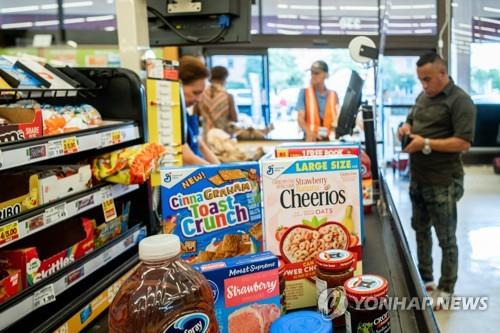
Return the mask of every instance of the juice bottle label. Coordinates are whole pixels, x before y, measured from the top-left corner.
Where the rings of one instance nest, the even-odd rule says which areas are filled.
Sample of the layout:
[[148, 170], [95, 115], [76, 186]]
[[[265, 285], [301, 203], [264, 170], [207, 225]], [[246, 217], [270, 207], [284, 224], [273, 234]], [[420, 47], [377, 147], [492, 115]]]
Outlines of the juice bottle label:
[[208, 330], [210, 323], [210, 319], [206, 314], [199, 312], [195, 312], [184, 315], [180, 317], [168, 326], [162, 333], [204, 333]]

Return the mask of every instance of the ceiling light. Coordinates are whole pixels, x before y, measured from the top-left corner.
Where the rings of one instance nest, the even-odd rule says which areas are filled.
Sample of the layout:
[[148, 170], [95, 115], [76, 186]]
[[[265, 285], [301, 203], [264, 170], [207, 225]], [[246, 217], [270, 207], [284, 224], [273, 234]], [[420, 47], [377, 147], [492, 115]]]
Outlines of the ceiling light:
[[378, 11], [378, 7], [376, 6], [340, 6], [340, 10], [347, 11]]
[[69, 19], [65, 19], [64, 22], [63, 20], [64, 24], [70, 24], [81, 23], [85, 22], [85, 19], [83, 18], [73, 18]]
[[68, 8], [85, 7], [91, 6], [94, 4], [93, 1], [82, 1], [80, 2], [69, 2], [71, 3], [64, 2], [63, 4], [63, 8]]
[[91, 22], [104, 21], [113, 20], [115, 18], [114, 15], [106, 15], [102, 16], [95, 16], [87, 17], [86, 20], [87, 22]]
[[480, 30], [488, 32], [496, 33], [496, 29], [488, 27], [481, 27], [483, 26], [479, 27]]
[[35, 26], [48, 26], [57, 25], [59, 24], [59, 20], [48, 20], [44, 21], [36, 21], [34, 22]]
[[1, 27], [3, 29], [7, 29], [26, 28], [31, 27], [33, 26], [33, 22], [20, 22], [16, 23], [12, 23], [2, 24]]
[[270, 22], [266, 24], [269, 27], [273, 28], [292, 29], [298, 29], [302, 30], [306, 27], [303, 25], [284, 24], [278, 23], [274, 23]]
[[433, 32], [432, 29], [416, 29], [414, 30], [415, 34], [431, 34]]
[[115, 31], [116, 29], [116, 27], [112, 26], [107, 26], [109, 27], [105, 27], [104, 30], [107, 31]]
[[39, 7], [43, 10], [57, 9], [58, 8], [58, 4], [44, 4]]
[[277, 29], [277, 33], [279, 34], [290, 35], [299, 35], [302, 33], [299, 31], [292, 31], [281, 29]]
[[36, 11], [40, 8], [39, 7], [38, 5], [31, 5], [33, 6], [28, 6], [12, 7], [4, 8], [0, 9], [0, 12], [3, 13], [15, 13], [19, 12]]
[[500, 24], [500, 20], [492, 19], [488, 18], [484, 18], [483, 17], [479, 18], [480, 21], [485, 22], [496, 24]]
[[493, 7], [489, 7], [485, 6], [484, 8], [483, 6], [483, 10], [490, 12], [496, 13], [500, 13], [500, 8]]
[[279, 19], [298, 19], [298, 15], [281, 14], [278, 14], [277, 17]]
[[277, 4], [277, 8], [282, 9], [288, 9], [288, 5], [286, 4]]
[[319, 10], [319, 7], [316, 5], [290, 5], [290, 9], [308, 10]]

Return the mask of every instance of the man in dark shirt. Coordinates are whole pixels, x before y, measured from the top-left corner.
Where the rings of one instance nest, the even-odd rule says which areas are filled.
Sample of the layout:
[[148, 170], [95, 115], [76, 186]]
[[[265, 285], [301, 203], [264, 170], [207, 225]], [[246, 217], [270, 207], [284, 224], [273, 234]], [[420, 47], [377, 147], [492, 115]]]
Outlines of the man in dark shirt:
[[[410, 193], [412, 204], [412, 226], [416, 233], [418, 262], [419, 271], [428, 291], [434, 299], [450, 297], [453, 292], [457, 278], [458, 260], [458, 251], [456, 238], [457, 210], [456, 202], [463, 196], [463, 169], [461, 153], [469, 149], [474, 136], [475, 107], [469, 95], [455, 84], [448, 75], [445, 61], [434, 52], [421, 56], [417, 63], [417, 74], [424, 91], [417, 97], [415, 105], [410, 112], [405, 123], [399, 130], [399, 136], [409, 135], [411, 140], [404, 150], [410, 154], [410, 168], [411, 172]], [[437, 289], [433, 281], [432, 248], [431, 227], [434, 226], [442, 252], [441, 276]]]

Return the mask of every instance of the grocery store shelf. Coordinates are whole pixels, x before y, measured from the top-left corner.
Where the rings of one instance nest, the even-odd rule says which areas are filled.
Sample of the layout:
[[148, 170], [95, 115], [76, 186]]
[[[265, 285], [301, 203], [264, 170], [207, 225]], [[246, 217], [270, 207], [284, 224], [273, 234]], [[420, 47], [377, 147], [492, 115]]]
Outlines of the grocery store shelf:
[[122, 235], [105, 246], [92, 252], [87, 256], [64, 269], [53, 276], [32, 287], [25, 290], [15, 297], [0, 306], [0, 330], [4, 330], [14, 323], [22, 318], [27, 316], [37, 309], [56, 301], [58, 295], [79, 283], [90, 275], [106, 265], [110, 261], [134, 246], [146, 235], [146, 227], [142, 225], [136, 225]]
[[71, 302], [62, 310], [48, 318], [42, 324], [37, 326], [37, 331], [41, 333], [46, 332], [62, 333], [69, 332], [80, 332], [95, 320], [109, 308], [114, 297], [127, 278], [134, 272], [139, 261], [138, 255], [136, 254], [128, 260], [122, 263], [109, 274], [95, 283], [82, 297], [75, 299]]
[[81, 97], [93, 96], [95, 91], [101, 88], [84, 88], [62, 89], [39, 88], [37, 89], [15, 88], [9, 89], [0, 89], [0, 100], [3, 102], [9, 101], [13, 101], [21, 98], [24, 99], [35, 98], [70, 97], [83, 96]]
[[72, 132], [54, 136], [42, 137], [30, 140], [7, 143], [0, 145], [0, 170], [4, 170], [20, 166], [69, 155], [84, 151], [103, 148], [139, 139], [141, 136], [138, 125], [131, 121], [104, 121], [101, 126], [76, 132]]
[[50, 226], [61, 222], [89, 210], [102, 204], [105, 200], [118, 198], [139, 188], [139, 185], [123, 185], [116, 184], [112, 185], [103, 185], [92, 188], [86, 191], [41, 207], [21, 215], [10, 218], [4, 221], [0, 222], [0, 230], [9, 230], [9, 234], [8, 238], [2, 237], [0, 232], [0, 248], [13, 243], [19, 240], [36, 233]]

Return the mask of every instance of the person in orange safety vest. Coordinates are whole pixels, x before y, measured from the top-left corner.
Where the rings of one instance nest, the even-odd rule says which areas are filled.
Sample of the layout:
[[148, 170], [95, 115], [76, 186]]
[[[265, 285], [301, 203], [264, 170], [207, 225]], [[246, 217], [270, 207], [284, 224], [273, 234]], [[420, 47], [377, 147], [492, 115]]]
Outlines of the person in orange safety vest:
[[322, 141], [327, 140], [331, 133], [335, 128], [337, 123], [339, 99], [335, 91], [327, 89], [325, 85], [325, 81], [328, 76], [328, 66], [324, 61], [318, 60], [313, 63], [310, 70], [311, 74], [310, 86], [301, 90], [299, 96], [296, 106], [298, 113], [298, 122], [300, 127], [304, 132], [306, 141]]

